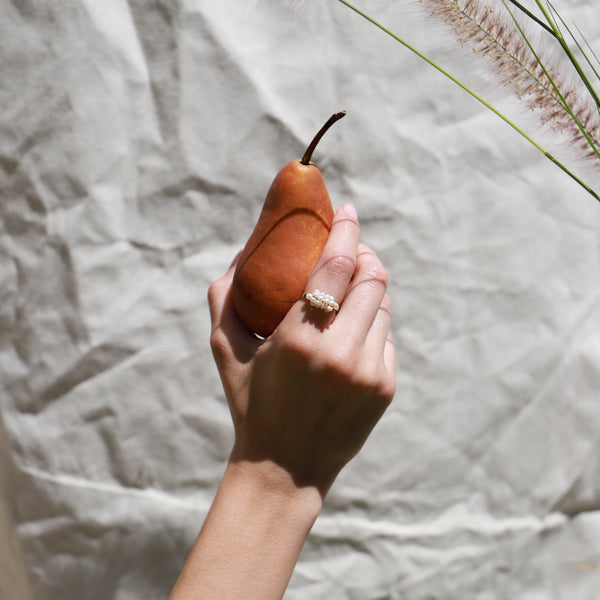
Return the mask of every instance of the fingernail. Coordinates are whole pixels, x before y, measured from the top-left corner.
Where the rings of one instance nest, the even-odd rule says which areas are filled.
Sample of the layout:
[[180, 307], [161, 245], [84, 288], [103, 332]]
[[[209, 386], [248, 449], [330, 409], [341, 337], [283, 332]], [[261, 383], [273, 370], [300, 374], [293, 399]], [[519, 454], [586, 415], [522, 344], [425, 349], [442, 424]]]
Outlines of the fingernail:
[[344, 211], [350, 216], [355, 219], [357, 219], [357, 213], [356, 209], [352, 204], [348, 203], [347, 203], [343, 205], [343, 207]]

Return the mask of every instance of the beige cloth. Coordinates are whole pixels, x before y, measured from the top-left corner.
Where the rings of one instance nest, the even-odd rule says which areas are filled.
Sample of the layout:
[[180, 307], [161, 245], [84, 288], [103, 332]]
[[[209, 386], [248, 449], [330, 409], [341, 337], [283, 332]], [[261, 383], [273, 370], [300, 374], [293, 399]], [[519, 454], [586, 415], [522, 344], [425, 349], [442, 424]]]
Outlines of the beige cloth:
[[[0, 1], [0, 373], [2, 508], [0, 512], [0, 596], [5, 600], [165, 599], [210, 505], [232, 442], [231, 423], [208, 345], [207, 285], [223, 272], [252, 229], [272, 177], [283, 164], [297, 156], [331, 113], [345, 108], [349, 115], [326, 136], [315, 153], [336, 207], [349, 200], [357, 206], [364, 240], [378, 252], [389, 271], [398, 359], [398, 389], [395, 401], [363, 450], [339, 478], [303, 552], [286, 597], [292, 600], [401, 598], [405, 600], [564, 599], [597, 600], [600, 577], [600, 303], [600, 206], [500, 121], [381, 32], [335, 1], [312, 2], [293, 7], [265, 2], [243, 7], [231, 0], [166, 2], [73, 0], [59, 3]], [[411, 3], [363, 2], [379, 19], [468, 78], [479, 79], [479, 69]], [[591, 0], [571, 9], [597, 51], [600, 26]], [[531, 114], [522, 120], [535, 131]]]

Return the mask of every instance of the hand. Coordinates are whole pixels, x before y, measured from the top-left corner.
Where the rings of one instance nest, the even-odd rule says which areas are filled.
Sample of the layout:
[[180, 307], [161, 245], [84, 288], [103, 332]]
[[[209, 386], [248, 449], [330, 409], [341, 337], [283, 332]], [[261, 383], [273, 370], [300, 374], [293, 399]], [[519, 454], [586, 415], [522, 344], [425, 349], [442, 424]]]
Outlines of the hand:
[[359, 241], [359, 227], [353, 207], [345, 206], [337, 211], [326, 246], [307, 284], [306, 291], [318, 289], [333, 295], [340, 305], [339, 313], [327, 313], [299, 299], [272, 335], [263, 341], [251, 334], [237, 316], [232, 301], [231, 290], [235, 261], [225, 276], [211, 285], [208, 296], [212, 322], [211, 345], [228, 401], [235, 429], [235, 442], [230, 461], [235, 463], [265, 461], [277, 465], [291, 476], [297, 486], [314, 486], [324, 496], [340, 470], [359, 450], [391, 401], [395, 391], [395, 352], [390, 333], [391, 301], [386, 292], [387, 274], [375, 253]]
[[235, 262], [226, 275], [210, 287], [209, 300], [212, 322], [211, 343], [234, 422], [235, 442], [230, 460], [201, 531], [170, 596], [170, 600], [222, 598], [228, 600], [279, 600], [283, 595], [300, 551], [321, 507], [324, 496], [342, 467], [358, 452], [395, 393], [395, 353], [390, 334], [391, 301], [386, 294], [387, 274], [373, 251], [359, 242], [359, 229], [354, 210], [348, 206], [338, 210], [325, 249], [307, 285], [307, 292], [317, 288], [333, 295], [340, 304], [339, 313], [326, 313], [299, 299], [270, 337], [261, 341], [250, 333], [235, 313], [231, 291]]

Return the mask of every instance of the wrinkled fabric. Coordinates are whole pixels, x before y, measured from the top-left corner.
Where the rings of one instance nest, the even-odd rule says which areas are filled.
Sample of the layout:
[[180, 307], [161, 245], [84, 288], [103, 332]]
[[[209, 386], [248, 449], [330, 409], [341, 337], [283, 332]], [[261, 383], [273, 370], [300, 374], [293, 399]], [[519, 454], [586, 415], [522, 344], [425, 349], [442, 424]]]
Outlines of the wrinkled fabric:
[[[600, 205], [499, 119], [380, 31], [336, 1], [240, 6], [231, 1], [68, 0], [60, 3], [0, 1], [0, 597], [7, 600], [165, 599], [196, 537], [218, 485], [234, 435], [209, 345], [208, 284], [223, 273], [252, 230], [273, 175], [288, 161], [298, 156], [329, 115], [343, 108], [349, 113], [321, 142], [315, 154], [336, 208], [348, 200], [357, 206], [364, 242], [377, 250], [389, 273], [398, 379], [396, 399], [361, 452], [339, 476], [307, 541], [285, 597], [289, 599], [598, 600], [600, 579]], [[364, 8], [513, 110], [531, 132], [539, 129], [532, 115], [516, 108], [487, 80], [478, 63], [414, 4], [377, 1]], [[592, 0], [558, 9], [576, 20], [598, 52], [600, 31]], [[556, 151], [577, 163], [576, 153], [558, 146]], [[552, 147], [556, 136], [539, 133]]]

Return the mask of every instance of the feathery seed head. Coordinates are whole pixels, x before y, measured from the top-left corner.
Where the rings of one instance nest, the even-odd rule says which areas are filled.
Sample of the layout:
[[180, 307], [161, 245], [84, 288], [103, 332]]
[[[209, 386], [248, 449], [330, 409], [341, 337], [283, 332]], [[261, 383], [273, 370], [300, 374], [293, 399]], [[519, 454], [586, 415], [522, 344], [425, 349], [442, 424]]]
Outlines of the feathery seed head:
[[501, 84], [512, 88], [518, 99], [526, 103], [531, 110], [537, 112], [542, 123], [565, 135], [570, 142], [582, 152], [585, 157], [598, 159], [600, 146], [600, 119], [596, 105], [587, 94], [580, 94], [566, 76], [571, 66], [569, 62], [559, 63], [551, 61], [546, 46], [535, 49], [516, 24], [513, 16], [505, 5], [495, 8], [481, 0], [467, 0], [463, 3], [459, 0], [421, 0], [429, 9], [431, 15], [443, 20], [451, 27], [461, 45], [470, 45], [474, 53], [484, 57], [492, 64]]

